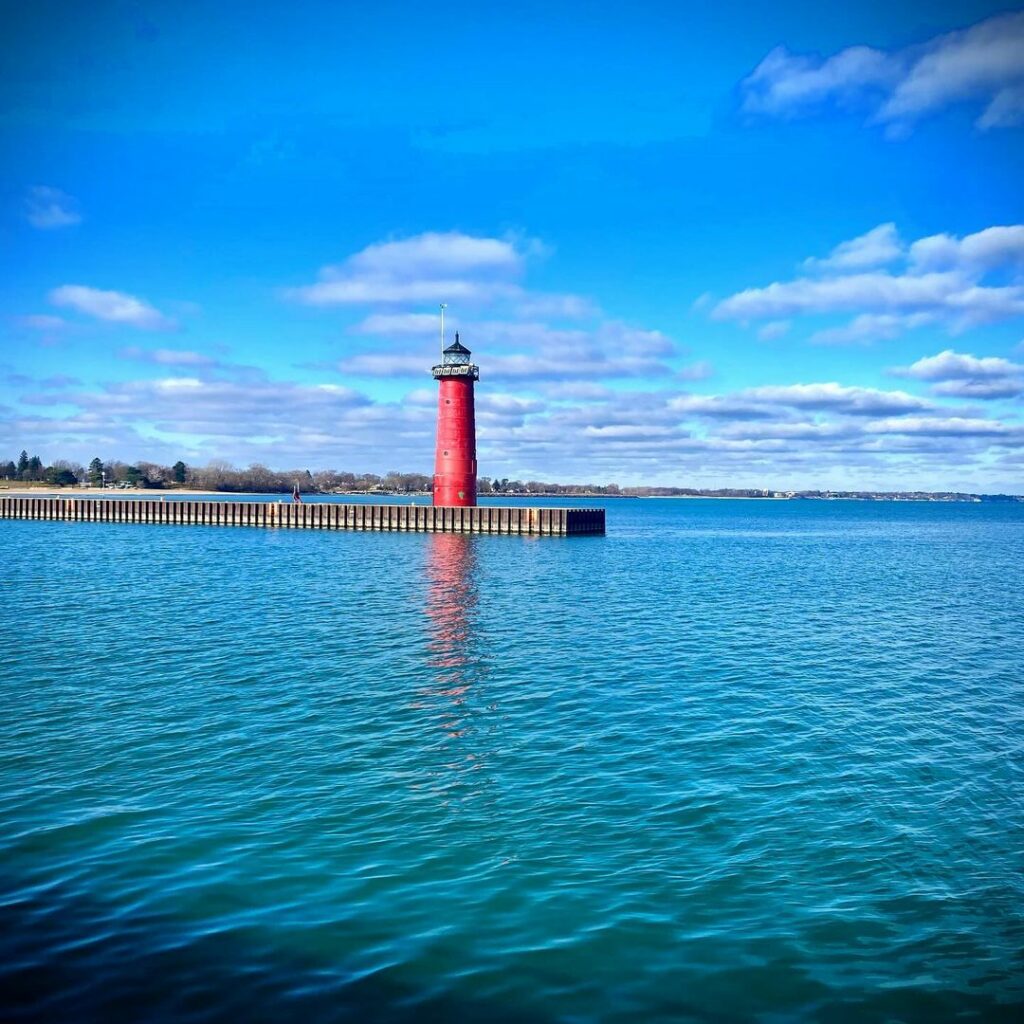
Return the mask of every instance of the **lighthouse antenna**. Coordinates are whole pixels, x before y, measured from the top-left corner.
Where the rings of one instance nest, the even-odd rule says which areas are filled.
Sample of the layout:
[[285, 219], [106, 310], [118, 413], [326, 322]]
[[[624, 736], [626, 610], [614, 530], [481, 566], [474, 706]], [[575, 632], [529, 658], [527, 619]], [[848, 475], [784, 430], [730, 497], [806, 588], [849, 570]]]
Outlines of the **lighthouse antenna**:
[[440, 303], [440, 346], [443, 360], [444, 344], [444, 311], [446, 308], [446, 303]]

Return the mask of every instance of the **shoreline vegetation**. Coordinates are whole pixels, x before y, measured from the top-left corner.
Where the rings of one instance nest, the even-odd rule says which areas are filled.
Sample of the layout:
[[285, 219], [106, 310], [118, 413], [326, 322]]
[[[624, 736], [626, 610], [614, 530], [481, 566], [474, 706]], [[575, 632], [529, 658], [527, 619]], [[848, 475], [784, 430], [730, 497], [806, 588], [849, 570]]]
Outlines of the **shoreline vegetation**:
[[[241, 469], [217, 460], [202, 467], [192, 467], [179, 460], [171, 467], [143, 461], [132, 465], [120, 461], [102, 462], [97, 456], [87, 466], [61, 459], [49, 466], [23, 450], [17, 461], [0, 462], [0, 492], [69, 494], [161, 492], [211, 496], [225, 494], [290, 494], [296, 485], [304, 494], [430, 497], [432, 478], [427, 474], [390, 471], [383, 475], [332, 470], [302, 470], [275, 471], [257, 463]], [[669, 498], [969, 502], [1024, 502], [1024, 496], [1018, 495], [940, 491], [781, 490], [753, 488], [706, 488], [552, 483], [479, 477], [477, 494], [481, 497], [535, 498]]]

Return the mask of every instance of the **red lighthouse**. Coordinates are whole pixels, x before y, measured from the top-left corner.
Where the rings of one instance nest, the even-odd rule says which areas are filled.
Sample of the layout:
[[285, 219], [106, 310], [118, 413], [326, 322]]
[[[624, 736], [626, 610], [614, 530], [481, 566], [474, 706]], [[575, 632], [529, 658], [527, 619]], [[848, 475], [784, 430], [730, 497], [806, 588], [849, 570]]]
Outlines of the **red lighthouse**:
[[475, 429], [474, 384], [479, 378], [479, 368], [470, 362], [471, 351], [461, 344], [457, 332], [454, 343], [443, 349], [442, 362], [432, 368], [432, 376], [439, 381], [439, 394], [435, 464], [433, 483], [433, 506], [475, 506], [477, 467]]

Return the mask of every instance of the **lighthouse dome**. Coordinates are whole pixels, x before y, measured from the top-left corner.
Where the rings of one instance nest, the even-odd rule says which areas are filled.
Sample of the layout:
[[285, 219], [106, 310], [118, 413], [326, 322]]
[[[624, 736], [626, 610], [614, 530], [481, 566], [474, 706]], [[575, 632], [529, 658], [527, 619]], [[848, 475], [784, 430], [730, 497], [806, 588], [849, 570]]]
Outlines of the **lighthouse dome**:
[[475, 381], [479, 379], [479, 368], [470, 362], [471, 351], [460, 342], [458, 333], [456, 333], [455, 340], [452, 344], [443, 349], [441, 364], [434, 366], [431, 372], [436, 379], [451, 377], [464, 377]]
[[450, 365], [457, 365], [468, 364], [471, 351], [460, 342], [458, 333], [456, 332], [455, 341], [443, 350], [444, 363]]

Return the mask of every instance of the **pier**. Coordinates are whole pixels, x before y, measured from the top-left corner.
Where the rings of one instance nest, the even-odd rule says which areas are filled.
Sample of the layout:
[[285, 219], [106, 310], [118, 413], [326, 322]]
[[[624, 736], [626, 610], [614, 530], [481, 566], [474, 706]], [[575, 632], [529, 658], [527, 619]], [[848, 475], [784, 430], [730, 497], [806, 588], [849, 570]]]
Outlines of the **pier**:
[[605, 533], [605, 510], [600, 508], [398, 505], [381, 504], [303, 503], [167, 499], [105, 498], [0, 495], [0, 519], [50, 520], [55, 521], [252, 527], [297, 529], [432, 532], [534, 536], [567, 536]]

